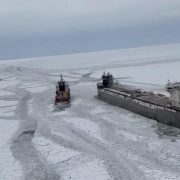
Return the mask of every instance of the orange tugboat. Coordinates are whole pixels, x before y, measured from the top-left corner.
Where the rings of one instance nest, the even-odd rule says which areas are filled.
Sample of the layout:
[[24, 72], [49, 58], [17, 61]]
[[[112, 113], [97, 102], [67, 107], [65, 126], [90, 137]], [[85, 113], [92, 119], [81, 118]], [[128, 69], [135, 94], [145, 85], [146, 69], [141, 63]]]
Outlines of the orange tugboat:
[[70, 95], [70, 89], [68, 84], [65, 80], [64, 82], [63, 78], [61, 74], [61, 78], [56, 85], [56, 94], [54, 103], [55, 105], [62, 104], [66, 104], [70, 103], [70, 98], [71, 100]]

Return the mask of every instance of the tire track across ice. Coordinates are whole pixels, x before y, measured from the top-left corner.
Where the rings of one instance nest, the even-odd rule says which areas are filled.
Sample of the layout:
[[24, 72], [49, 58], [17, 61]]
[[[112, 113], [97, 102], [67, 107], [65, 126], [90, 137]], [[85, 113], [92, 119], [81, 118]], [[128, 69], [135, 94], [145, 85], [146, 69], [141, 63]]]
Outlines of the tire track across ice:
[[[23, 164], [25, 176], [27, 180], [43, 179], [51, 180], [62, 179], [67, 177], [71, 177], [74, 171], [78, 173], [78, 169], [81, 165], [90, 163], [94, 161], [102, 162], [106, 171], [109, 175], [110, 179], [119, 180], [132, 180], [136, 179], [141, 180], [150, 180], [156, 178], [161, 180], [178, 178], [179, 155], [176, 149], [180, 146], [174, 143], [160, 139], [154, 133], [151, 124], [156, 123], [153, 121], [148, 121], [138, 116], [134, 116], [126, 111], [111, 106], [99, 101], [92, 96], [96, 93], [95, 83], [90, 83], [87, 75], [82, 75], [83, 79], [78, 81], [71, 88], [73, 96], [71, 107], [59, 112], [54, 113], [49, 110], [49, 104], [53, 103], [52, 94], [53, 90], [49, 89], [41, 93], [30, 93], [23, 90], [19, 91], [20, 101], [16, 112], [18, 117], [21, 121], [21, 125], [19, 129], [19, 133], [13, 144], [12, 150], [15, 157]], [[80, 153], [64, 161], [60, 158], [56, 163], [48, 162], [48, 158], [52, 157], [56, 154], [61, 157], [60, 151], [60, 147], [66, 150]], [[84, 129], [76, 123], [71, 121], [79, 119], [79, 123], [86, 122], [94, 125]], [[100, 138], [96, 137], [94, 129], [96, 125]], [[49, 147], [57, 146], [59, 150], [53, 152], [53, 148], [49, 151]], [[167, 155], [170, 151], [174, 152], [170, 155]], [[163, 172], [167, 172], [165, 176], [162, 176]], [[30, 101], [31, 107], [27, 106]], [[47, 83], [48, 88], [51, 85]], [[32, 138], [35, 137], [32, 144]], [[95, 108], [99, 108], [97, 112]]]
[[[76, 126], [72, 123], [66, 121], [66, 117], [69, 119], [75, 117], [80, 118], [84, 118], [90, 121], [95, 124], [99, 127], [95, 118], [89, 112], [88, 107], [89, 96], [85, 98], [86, 104], [78, 105], [80, 104], [73, 105], [72, 101], [72, 107], [65, 110], [69, 113], [64, 116], [53, 116], [53, 113], [49, 113], [48, 104], [51, 102], [46, 98], [50, 96], [50, 92], [46, 91], [40, 96], [35, 98], [33, 106], [33, 110], [31, 110], [33, 116], [39, 119], [38, 125], [38, 129], [37, 131], [39, 135], [44, 137], [59, 145], [71, 150], [79, 152], [84, 156], [89, 156], [92, 158], [96, 158], [104, 162], [106, 169], [111, 177], [116, 180], [123, 179], [129, 180], [135, 178], [145, 179], [144, 175], [138, 170], [136, 166], [134, 166], [131, 162], [121, 155], [121, 152], [117, 151], [109, 142], [105, 143], [99, 139], [95, 138], [90, 134]], [[73, 91], [77, 91], [79, 96], [80, 92], [82, 97], [87, 96], [85, 88], [82, 93], [80, 90], [84, 84], [80, 84], [80, 85], [72, 87]], [[53, 128], [56, 132], [59, 127], [60, 134], [54, 134]], [[89, 107], [93, 109], [93, 106]], [[61, 136], [62, 133], [65, 136]], [[61, 119], [65, 118], [64, 120]]]
[[31, 99], [31, 95], [29, 92], [20, 90], [19, 91], [18, 93], [20, 97], [20, 100], [16, 110], [16, 116], [20, 121], [20, 125], [13, 142], [12, 149], [11, 147], [14, 157], [20, 161], [23, 166], [24, 174], [26, 180], [55, 180], [59, 180], [60, 178], [53, 169], [40, 155], [32, 143], [32, 140], [37, 127], [38, 120], [31, 118], [28, 114], [27, 104], [30, 99]]

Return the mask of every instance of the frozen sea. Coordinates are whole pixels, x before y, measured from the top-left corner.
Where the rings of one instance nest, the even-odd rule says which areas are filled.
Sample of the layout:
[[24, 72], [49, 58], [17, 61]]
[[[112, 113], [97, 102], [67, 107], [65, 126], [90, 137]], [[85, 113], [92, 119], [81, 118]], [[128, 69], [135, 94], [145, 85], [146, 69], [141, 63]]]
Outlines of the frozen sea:
[[[125, 110], [105, 103], [97, 99], [96, 83], [104, 71], [110, 72], [117, 78], [126, 77], [118, 81], [123, 83], [130, 84], [150, 91], [166, 93], [164, 87], [169, 79], [172, 82], [180, 81], [180, 44], [172, 44], [168, 45], [156, 46], [149, 47], [108, 51], [91, 53], [85, 53], [50, 57], [34, 58], [5, 61], [0, 61], [0, 100], [0, 179], [5, 180], [180, 180], [180, 129], [167, 126]], [[70, 106], [66, 108], [60, 108], [54, 107], [53, 103], [55, 91], [55, 85], [58, 80], [60, 74], [64, 74], [64, 79], [68, 81], [70, 85], [72, 97], [72, 101]]]

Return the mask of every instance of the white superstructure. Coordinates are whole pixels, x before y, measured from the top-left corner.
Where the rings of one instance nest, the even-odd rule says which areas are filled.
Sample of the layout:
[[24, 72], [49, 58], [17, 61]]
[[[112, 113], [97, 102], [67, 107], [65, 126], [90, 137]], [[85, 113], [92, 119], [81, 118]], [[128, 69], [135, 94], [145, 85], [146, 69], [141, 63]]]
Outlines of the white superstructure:
[[180, 82], [172, 83], [169, 82], [166, 87], [168, 92], [170, 93], [170, 101], [172, 106], [180, 107]]

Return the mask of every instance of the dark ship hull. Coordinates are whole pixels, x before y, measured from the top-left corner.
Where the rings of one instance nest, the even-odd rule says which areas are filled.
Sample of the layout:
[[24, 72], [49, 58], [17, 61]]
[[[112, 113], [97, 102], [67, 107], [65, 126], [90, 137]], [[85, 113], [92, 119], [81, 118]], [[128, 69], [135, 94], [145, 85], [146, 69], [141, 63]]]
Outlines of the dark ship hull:
[[109, 88], [105, 88], [100, 85], [97, 86], [98, 91], [98, 95], [99, 99], [104, 101], [110, 104], [120, 107], [138, 114], [148, 118], [156, 120], [161, 123], [180, 128], [180, 111], [179, 109], [175, 109], [170, 106], [168, 98], [162, 95], [155, 95], [149, 92], [139, 92], [136, 90], [134, 90], [122, 87], [114, 88], [115, 87]]

